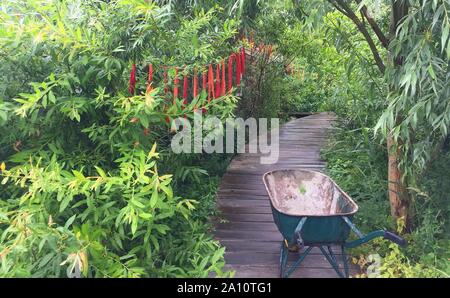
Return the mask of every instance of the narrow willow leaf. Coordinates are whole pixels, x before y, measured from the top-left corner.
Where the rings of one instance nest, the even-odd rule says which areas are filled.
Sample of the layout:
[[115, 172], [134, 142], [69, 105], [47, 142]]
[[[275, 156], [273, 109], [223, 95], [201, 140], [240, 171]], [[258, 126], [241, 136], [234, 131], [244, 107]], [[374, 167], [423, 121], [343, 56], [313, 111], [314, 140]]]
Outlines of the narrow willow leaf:
[[150, 207], [153, 208], [154, 208], [157, 202], [158, 198], [159, 197], [157, 188], [154, 188], [153, 191], [150, 201]]
[[74, 215], [70, 217], [67, 221], [64, 226], [65, 228], [69, 228], [72, 224], [76, 218], [77, 215], [75, 213]]

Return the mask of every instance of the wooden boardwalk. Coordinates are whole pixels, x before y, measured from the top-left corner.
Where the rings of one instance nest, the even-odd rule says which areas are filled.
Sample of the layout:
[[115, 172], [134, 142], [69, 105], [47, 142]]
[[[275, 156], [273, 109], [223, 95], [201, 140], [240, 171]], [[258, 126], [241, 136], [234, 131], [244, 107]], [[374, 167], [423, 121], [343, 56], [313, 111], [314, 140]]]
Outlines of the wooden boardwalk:
[[[331, 126], [335, 115], [328, 113], [320, 113], [303, 118], [292, 120], [281, 127], [279, 135], [280, 146], [279, 159], [275, 165], [260, 165], [260, 154], [239, 154], [231, 163], [226, 173], [223, 177], [218, 193], [218, 204], [221, 214], [216, 224], [215, 236], [226, 249], [225, 257], [227, 269], [234, 270], [237, 277], [279, 277], [279, 257], [280, 245], [282, 238], [273, 221], [269, 200], [262, 179], [264, 173], [271, 170], [290, 168], [300, 168], [321, 171], [326, 164], [320, 159], [320, 150], [325, 144], [327, 137], [327, 131]], [[298, 270], [293, 273], [290, 277], [338, 277], [335, 272], [318, 249], [313, 249], [310, 255], [308, 255]], [[294, 259], [298, 255], [290, 252], [290, 259]]]

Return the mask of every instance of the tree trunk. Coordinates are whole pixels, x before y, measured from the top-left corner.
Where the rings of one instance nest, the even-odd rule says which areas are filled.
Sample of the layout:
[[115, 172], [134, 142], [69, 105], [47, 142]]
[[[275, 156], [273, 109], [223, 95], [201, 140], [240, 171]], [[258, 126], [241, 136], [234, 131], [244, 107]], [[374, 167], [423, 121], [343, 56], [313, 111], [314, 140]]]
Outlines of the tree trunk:
[[[358, 17], [357, 12], [353, 11], [347, 0], [328, 0], [335, 8], [350, 19], [355, 24], [366, 40], [372, 52], [375, 61], [381, 73], [384, 74], [385, 66], [387, 63], [391, 67], [397, 68], [402, 66], [403, 62], [403, 58], [401, 55], [397, 56], [392, 53], [389, 46], [391, 41], [395, 40], [396, 31], [409, 11], [409, 7], [408, 0], [391, 0], [391, 16], [388, 39], [387, 39], [378, 26], [368, 13], [367, 10], [363, 4], [361, 11], [364, 17]], [[410, 230], [412, 216], [410, 205], [411, 202], [405, 181], [402, 178], [402, 172], [399, 166], [401, 154], [401, 140], [394, 140], [389, 132], [387, 140], [388, 150], [388, 190], [392, 216], [397, 219], [404, 218], [406, 230]], [[388, 51], [389, 55], [387, 59], [383, 60], [371, 35], [368, 31], [364, 22], [365, 18], [380, 42]], [[390, 91], [395, 92], [397, 86], [389, 85]], [[400, 124], [400, 119], [396, 119], [396, 124]], [[358, 5], [363, 2], [357, 0]], [[294, 1], [298, 4], [300, 2]]]
[[394, 139], [389, 135], [387, 139], [388, 155], [388, 186], [390, 206], [392, 216], [397, 219], [401, 218], [404, 220], [406, 229], [409, 230], [411, 221], [410, 210], [410, 201], [406, 186], [402, 179], [402, 174], [399, 167], [399, 158], [400, 152], [399, 143], [395, 144]]
[[[401, 141], [397, 139], [397, 144], [390, 133], [387, 138], [388, 160], [388, 188], [391, 211], [392, 216], [397, 219], [402, 218], [404, 221], [406, 230], [410, 230], [412, 217], [411, 215], [410, 202], [410, 198], [405, 181], [402, 178], [402, 173], [399, 165], [399, 161], [401, 153]], [[390, 27], [390, 35], [389, 40], [394, 40], [396, 32], [403, 19], [408, 13], [408, 5], [406, 0], [392, 0], [392, 11]], [[394, 67], [401, 67], [403, 63], [403, 57], [399, 56], [395, 56], [390, 54], [391, 62]], [[396, 123], [400, 123], [399, 119], [397, 119]]]

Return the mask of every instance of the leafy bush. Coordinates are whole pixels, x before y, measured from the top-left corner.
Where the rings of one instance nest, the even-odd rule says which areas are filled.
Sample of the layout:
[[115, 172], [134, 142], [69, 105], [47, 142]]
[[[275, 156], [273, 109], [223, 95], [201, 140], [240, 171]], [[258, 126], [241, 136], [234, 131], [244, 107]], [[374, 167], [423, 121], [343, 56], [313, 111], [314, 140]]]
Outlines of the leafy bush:
[[[224, 250], [209, 234], [210, 227], [207, 223], [220, 171], [212, 167], [207, 171], [202, 168], [202, 164], [219, 164], [222, 169], [228, 160], [217, 161], [204, 157], [175, 156], [168, 150], [173, 130], [165, 120], [182, 116], [192, 118], [195, 106], [204, 106], [209, 113], [224, 118], [231, 114], [238, 98], [230, 94], [212, 103], [207, 103], [205, 91], [184, 109], [179, 100], [172, 105], [165, 94], [162, 76], [163, 66], [190, 65], [188, 71], [218, 60], [234, 47], [237, 23], [231, 18], [223, 21], [215, 10], [198, 11], [192, 16], [171, 15], [168, 6], [158, 6], [152, 1], [135, 0], [93, 1], [47, 1], [44, 6], [41, 1], [15, 1], [2, 6], [0, 33], [0, 56], [8, 58], [0, 66], [3, 75], [0, 82], [0, 123], [2, 131], [0, 142], [1, 185], [0, 202], [0, 276], [58, 277], [67, 275], [95, 277], [192, 276], [204, 277], [212, 274], [220, 276], [230, 274], [222, 271]], [[127, 83], [132, 62], [137, 64], [138, 79], [136, 95], [130, 96], [127, 91]], [[147, 67], [151, 62], [157, 71], [151, 91], [146, 88]], [[198, 181], [209, 188], [184, 189], [188, 181]]]

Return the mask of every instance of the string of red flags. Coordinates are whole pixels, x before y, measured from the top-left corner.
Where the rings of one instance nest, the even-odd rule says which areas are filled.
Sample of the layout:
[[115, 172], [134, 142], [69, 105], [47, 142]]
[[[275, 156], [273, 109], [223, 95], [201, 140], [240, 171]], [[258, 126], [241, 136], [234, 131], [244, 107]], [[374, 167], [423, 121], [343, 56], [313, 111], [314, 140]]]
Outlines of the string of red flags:
[[[173, 92], [172, 90], [173, 100], [172, 102], [174, 105], [180, 96], [180, 88], [182, 88], [181, 96], [183, 100], [182, 103], [185, 107], [188, 103], [189, 97], [196, 98], [199, 94], [199, 89], [206, 92], [208, 103], [213, 99], [216, 99], [227, 94], [235, 87], [239, 87], [246, 69], [246, 53], [244, 48], [242, 48], [216, 63], [212, 63], [202, 68], [194, 68], [191, 72], [187, 71], [186, 67], [173, 67], [163, 66], [162, 75], [164, 92], [166, 99], [169, 94], [169, 86], [173, 86]], [[132, 63], [128, 90], [131, 95], [135, 95], [136, 91], [137, 76], [136, 63]], [[157, 72], [152, 64], [148, 64], [148, 76], [146, 82], [146, 92], [152, 91], [155, 86], [154, 79]], [[169, 83], [169, 72], [174, 70], [175, 74], [173, 78], [173, 82]], [[199, 76], [201, 76], [201, 86], [199, 86]], [[182, 79], [182, 85], [180, 84]]]

